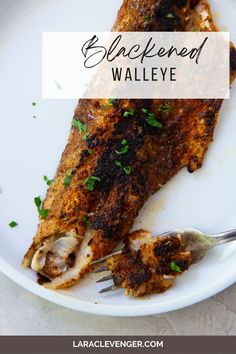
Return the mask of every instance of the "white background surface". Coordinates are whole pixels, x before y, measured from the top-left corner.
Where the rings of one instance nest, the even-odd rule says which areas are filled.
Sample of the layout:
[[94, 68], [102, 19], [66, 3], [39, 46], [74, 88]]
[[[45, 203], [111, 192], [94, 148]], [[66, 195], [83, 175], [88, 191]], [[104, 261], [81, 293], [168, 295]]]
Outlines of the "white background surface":
[[13, 334], [22, 335], [106, 335], [195, 335], [236, 335], [236, 285], [213, 297], [199, 304], [158, 317], [151, 316], [147, 317], [128, 318], [128, 317], [121, 318], [90, 315], [66, 309], [57, 305], [48, 302], [28, 292], [11, 281], [4, 275], [0, 273], [0, 335], [7, 335]]
[[[52, 177], [66, 141], [75, 102], [69, 101], [53, 101], [41, 100], [41, 30], [90, 30], [96, 19], [96, 30], [108, 30], [112, 25], [121, 0], [102, 0], [98, 3], [90, 0], [24, 0], [0, 1], [2, 11], [0, 25], [0, 69], [0, 96], [5, 98], [1, 101], [0, 157], [1, 175], [0, 186], [2, 190], [0, 197], [1, 218], [0, 223], [0, 258], [5, 259], [12, 269], [16, 269], [18, 273], [11, 273], [15, 280], [23, 285], [30, 284], [31, 289], [41, 292], [42, 296], [46, 296], [45, 292], [35, 284], [35, 277], [30, 271], [26, 272], [20, 269], [20, 261], [36, 229], [37, 219], [33, 198], [37, 195], [46, 193], [46, 186], [42, 179], [43, 174]], [[232, 94], [233, 100], [224, 104], [219, 125], [215, 135], [215, 143], [211, 146], [204, 168], [190, 176], [186, 171], [182, 171], [158, 194], [158, 198], [152, 197], [140, 214], [135, 226], [147, 228], [154, 232], [161, 232], [171, 228], [193, 226], [212, 233], [235, 227], [235, 204], [236, 194], [234, 173], [236, 144], [234, 132], [236, 128], [235, 124], [235, 86]], [[164, 307], [168, 301], [174, 306], [182, 306], [209, 296], [235, 281], [236, 264], [235, 253], [236, 245], [231, 244], [214, 251], [202, 265], [189, 271], [179, 280], [174, 288], [162, 295], [150, 298], [146, 302], [123, 297], [121, 293], [98, 298], [97, 291], [101, 287], [95, 284], [94, 279], [90, 279], [90, 287], [82, 285], [69, 291], [68, 296], [64, 303], [74, 307], [97, 311], [101, 306], [94, 306], [95, 301], [109, 307], [109, 311], [100, 310], [104, 313], [121, 313], [119, 306], [127, 306], [122, 313], [127, 314], [128, 310], [139, 313], [146, 312], [145, 306], [154, 305], [149, 312], [166, 311], [169, 307]], [[8, 322], [11, 310], [23, 320], [22, 325], [32, 327], [24, 321], [23, 311], [32, 311], [32, 318], [45, 316], [44, 307], [55, 309], [55, 313], [72, 313], [43, 302], [34, 298], [15, 285], [10, 285], [1, 291], [1, 300], [5, 301], [2, 310]], [[223, 21], [223, 12], [214, 15], [222, 25], [222, 30], [231, 29], [236, 42], [235, 12], [231, 11], [234, 1], [228, 0], [223, 3], [218, 0], [213, 0], [216, 9], [220, 9], [220, 4], [226, 8]], [[208, 316], [211, 322], [214, 316], [219, 316], [207, 305], [201, 316]], [[9, 229], [8, 224], [14, 218], [20, 225], [15, 229]], [[68, 317], [83, 318], [85, 315], [75, 313]], [[16, 321], [9, 322], [5, 329], [9, 331]], [[89, 14], [86, 10], [89, 3], [94, 3]], [[62, 295], [53, 295], [56, 301], [62, 300]], [[36, 108], [31, 105], [32, 101], [38, 102]], [[32, 300], [41, 305], [30, 305]], [[79, 12], [71, 10], [77, 8], [80, 3]], [[222, 23], [226, 23], [230, 26], [226, 29]], [[4, 267], [5, 271], [9, 274], [9, 267]], [[200, 316], [198, 310], [194, 316]], [[1, 286], [7, 281], [3, 280]]]

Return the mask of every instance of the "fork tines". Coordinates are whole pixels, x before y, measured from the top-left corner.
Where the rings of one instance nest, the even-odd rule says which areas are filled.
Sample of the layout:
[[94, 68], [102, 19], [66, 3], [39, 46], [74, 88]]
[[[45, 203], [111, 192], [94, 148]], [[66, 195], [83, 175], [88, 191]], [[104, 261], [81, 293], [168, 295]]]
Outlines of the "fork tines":
[[[109, 271], [109, 269], [106, 264], [105, 264], [94, 270], [93, 273], [97, 274], [100, 273]], [[99, 293], [103, 293], [111, 291], [113, 291], [117, 290], [117, 288], [113, 282], [113, 285], [110, 286], [99, 291]], [[110, 274], [104, 277], [97, 280], [96, 283], [99, 283], [111, 280], [113, 279], [112, 273], [110, 273]]]
[[122, 249], [120, 250], [119, 250], [108, 255], [92, 262], [91, 261], [91, 265], [94, 265], [99, 264], [104, 262], [113, 256], [118, 254], [122, 253]]
[[[103, 293], [111, 291], [113, 291], [117, 290], [117, 288], [113, 282], [113, 285], [110, 286], [99, 291], [99, 293]], [[97, 280], [96, 283], [99, 283], [111, 280], [113, 279], [113, 276], [111, 272], [109, 275]], [[103, 271], [107, 271], [108, 270], [107, 266], [103, 266], [99, 268], [93, 273], [99, 273]]]
[[[115, 255], [122, 253], [122, 249], [106, 256], [95, 261], [90, 264], [93, 265], [100, 265], [97, 269], [93, 270], [93, 273], [96, 274], [107, 271], [109, 271], [109, 269], [105, 262], [110, 258]], [[110, 286], [99, 291], [99, 293], [103, 293], [111, 291], [114, 291], [118, 289], [116, 285], [114, 284]], [[105, 281], [112, 280], [113, 278], [113, 276], [111, 272], [109, 275], [97, 280], [96, 283], [104, 282]]]
[[96, 281], [96, 283], [104, 282], [105, 281], [112, 280], [113, 278], [112, 274], [109, 275], [104, 277]]
[[92, 272], [96, 274], [98, 273], [106, 271], [107, 271], [110, 269], [106, 266], [108, 265], [103, 265], [99, 267]]
[[103, 293], [111, 291], [116, 291], [118, 288], [114, 285], [111, 286], [106, 288], [105, 288], [99, 291], [99, 293]]

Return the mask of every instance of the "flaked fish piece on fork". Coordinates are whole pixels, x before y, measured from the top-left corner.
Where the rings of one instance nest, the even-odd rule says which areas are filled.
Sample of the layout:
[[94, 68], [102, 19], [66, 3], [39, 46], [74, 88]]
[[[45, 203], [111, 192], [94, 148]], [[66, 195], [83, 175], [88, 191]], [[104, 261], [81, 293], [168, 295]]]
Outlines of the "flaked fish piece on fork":
[[[87, 100], [80, 100], [76, 109], [68, 142], [62, 157], [53, 182], [48, 191], [42, 208], [47, 211], [41, 220], [35, 237], [23, 261], [23, 267], [30, 267], [39, 274], [40, 282], [48, 288], [55, 289], [68, 287], [76, 284], [89, 269], [91, 262], [110, 253], [120, 241], [126, 238], [139, 211], [150, 196], [154, 193], [182, 168], [186, 167], [190, 173], [202, 166], [205, 154], [212, 139], [222, 100]], [[120, 10], [113, 31], [188, 31], [192, 29], [202, 31], [216, 31], [208, 3], [204, 1], [176, 0], [125, 0]], [[231, 47], [231, 84], [236, 76], [236, 60], [235, 49]], [[148, 113], [153, 116], [156, 124], [150, 124]]]
[[161, 293], [173, 286], [175, 278], [179, 277], [191, 266], [203, 260], [213, 248], [236, 240], [236, 230], [233, 230], [214, 235], [207, 234], [195, 229], [189, 228], [170, 231], [158, 236], [152, 237], [150, 232], [143, 230], [138, 230], [130, 234], [126, 240], [123, 248], [116, 252], [92, 263], [93, 266], [100, 265], [93, 273], [101, 273], [105, 272], [106, 276], [101, 277], [96, 283], [103, 283], [112, 279], [113, 284], [99, 291], [101, 294], [121, 288], [125, 289], [125, 295], [138, 297], [151, 294]]

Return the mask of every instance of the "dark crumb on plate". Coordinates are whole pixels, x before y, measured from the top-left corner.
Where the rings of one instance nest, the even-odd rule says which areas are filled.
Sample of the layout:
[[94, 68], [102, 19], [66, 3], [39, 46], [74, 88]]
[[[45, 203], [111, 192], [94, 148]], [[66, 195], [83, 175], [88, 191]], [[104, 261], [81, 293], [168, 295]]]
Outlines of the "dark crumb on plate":
[[50, 279], [46, 277], [39, 273], [37, 273], [37, 283], [40, 285], [44, 285], [42, 284], [50, 282]]

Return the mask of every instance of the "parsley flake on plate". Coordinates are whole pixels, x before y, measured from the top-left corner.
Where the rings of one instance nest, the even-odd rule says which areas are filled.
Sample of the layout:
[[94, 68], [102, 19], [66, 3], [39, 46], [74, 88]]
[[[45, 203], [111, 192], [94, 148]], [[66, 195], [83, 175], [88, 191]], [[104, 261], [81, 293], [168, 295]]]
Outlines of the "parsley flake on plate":
[[12, 228], [14, 228], [19, 224], [15, 221], [11, 221], [9, 224], [9, 226]]
[[43, 178], [47, 185], [50, 186], [53, 182], [55, 180], [51, 179], [50, 181], [50, 178], [49, 180], [47, 176], [43, 176]]
[[40, 196], [34, 198], [34, 202], [37, 208], [38, 212], [39, 215], [41, 219], [45, 219], [47, 217], [49, 210], [47, 209], [42, 209], [42, 202]]

